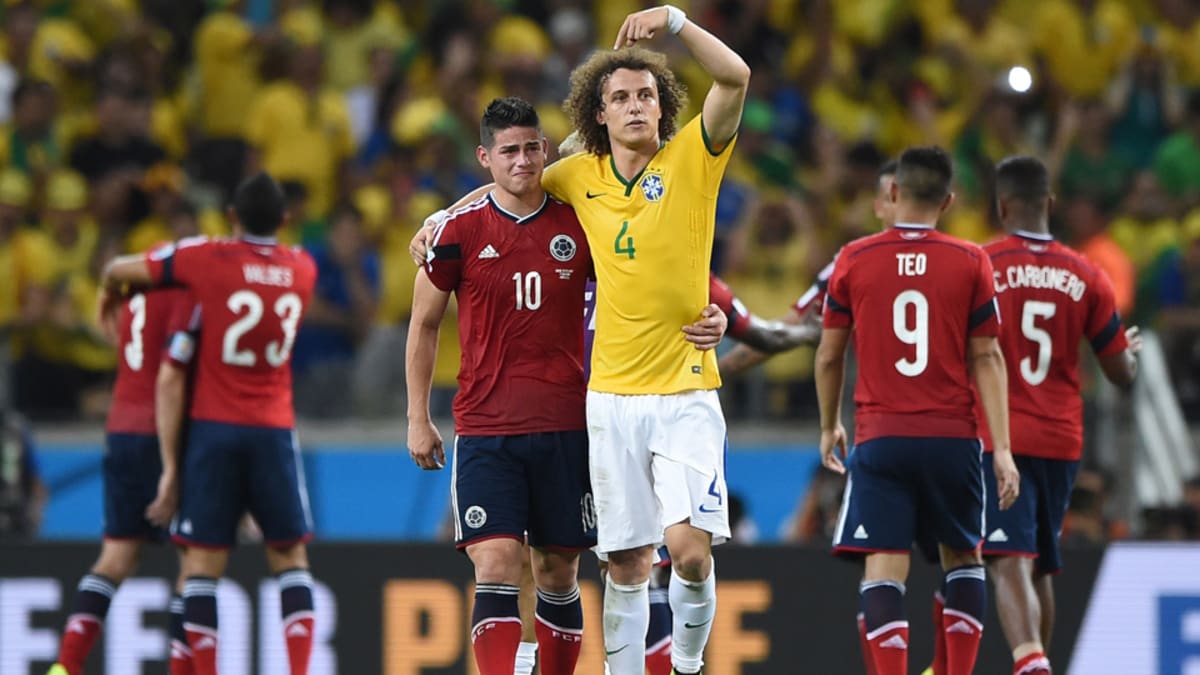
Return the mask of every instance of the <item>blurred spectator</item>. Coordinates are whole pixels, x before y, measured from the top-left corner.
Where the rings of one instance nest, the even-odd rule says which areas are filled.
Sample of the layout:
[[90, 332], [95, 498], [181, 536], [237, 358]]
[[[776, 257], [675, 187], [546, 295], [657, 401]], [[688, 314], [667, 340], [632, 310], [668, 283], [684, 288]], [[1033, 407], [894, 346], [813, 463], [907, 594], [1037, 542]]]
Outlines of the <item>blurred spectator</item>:
[[1111, 236], [1103, 213], [1096, 201], [1087, 197], [1080, 197], [1069, 202], [1064, 210], [1066, 237], [1068, 243], [1079, 251], [1104, 271], [1113, 287], [1116, 307], [1123, 316], [1129, 317], [1132, 311], [1137, 283], [1137, 273], [1130, 258]]
[[145, 90], [126, 90], [106, 87], [98, 93], [95, 108], [96, 129], [94, 133], [77, 141], [70, 151], [70, 166], [90, 181], [100, 181], [114, 175], [119, 176], [131, 187], [139, 181], [143, 172], [166, 157], [164, 150], [148, 138], [150, 101]]
[[[349, 392], [356, 350], [369, 332], [378, 303], [380, 275], [378, 256], [366, 245], [361, 214], [353, 205], [343, 204], [334, 209], [325, 242], [310, 249], [317, 266], [318, 280], [304, 323], [296, 338], [292, 364], [297, 380], [297, 407], [309, 414], [328, 415], [349, 414], [352, 410], [333, 404], [328, 395], [330, 391]], [[353, 396], [344, 396], [340, 399], [348, 406], [353, 405]]]
[[747, 512], [745, 503], [741, 496], [731, 491], [728, 495], [728, 503], [730, 526], [732, 534], [729, 542], [741, 545], [755, 545], [759, 539], [759, 532], [756, 524]]
[[21, 416], [11, 409], [0, 408], [0, 542], [8, 543], [35, 538], [40, 527], [49, 493], [39, 471], [35, 445], [28, 425]]
[[1060, 107], [1054, 140], [1048, 162], [1053, 181], [1056, 177], [1059, 198], [1091, 197], [1103, 210], [1111, 210], [1117, 206], [1125, 194], [1133, 174], [1134, 166], [1131, 160], [1111, 147], [1112, 132], [1110, 114], [1103, 102], [1098, 99], [1088, 99], [1078, 102], [1069, 101]]
[[324, 84], [322, 51], [318, 44], [297, 45], [290, 53], [288, 77], [264, 86], [256, 98], [245, 122], [244, 136], [250, 147], [247, 171], [266, 170], [280, 180], [296, 180], [304, 184], [308, 194], [307, 215], [322, 217], [328, 214], [339, 191], [344, 188], [344, 164], [354, 153], [354, 142], [348, 113], [343, 98]]
[[50, 280], [50, 262], [43, 253], [45, 248], [38, 247], [34, 235], [25, 225], [26, 211], [30, 204], [32, 188], [29, 178], [24, 174], [13, 169], [5, 169], [0, 172], [0, 344], [0, 350], [5, 350], [6, 340], [16, 328], [34, 323], [41, 318], [31, 311], [39, 304], [33, 296], [43, 295]]
[[12, 122], [4, 128], [0, 140], [0, 158], [6, 165], [39, 179], [43, 178], [48, 171], [61, 167], [65, 159], [65, 150], [62, 145], [64, 139], [55, 124], [57, 115], [57, 97], [52, 87], [46, 82], [37, 80], [22, 80], [12, 93]]
[[1200, 196], [1200, 90], [1195, 90], [1188, 96], [1182, 127], [1169, 137], [1158, 147], [1153, 160], [1153, 170], [1162, 186], [1171, 197], [1193, 204]]
[[1101, 96], [1113, 75], [1137, 44], [1138, 30], [1137, 22], [1126, 0], [1043, 0], [1033, 4], [1032, 14], [1026, 20], [1036, 52], [1046, 62], [1047, 74], [1073, 97]]
[[1197, 526], [1195, 515], [1187, 506], [1155, 506], [1143, 508], [1141, 516], [1143, 527], [1142, 538], [1157, 541], [1184, 541], [1196, 538]]
[[1154, 43], [1154, 26], [1148, 26], [1142, 30], [1143, 35], [1133, 55], [1122, 67], [1118, 75], [1109, 86], [1106, 99], [1114, 118], [1114, 149], [1139, 168], [1147, 167], [1153, 159], [1154, 151], [1182, 117], [1183, 102], [1172, 69]]
[[1152, 172], [1144, 171], [1135, 176], [1131, 190], [1121, 206], [1120, 212], [1109, 226], [1114, 241], [1127, 253], [1137, 272], [1137, 292], [1132, 324], [1143, 324], [1149, 322], [1157, 311], [1163, 277], [1179, 244], [1179, 224], [1173, 213], [1171, 202]]
[[839, 513], [846, 481], [845, 477], [828, 470], [818, 464], [815, 468], [803, 500], [798, 506], [797, 510], [784, 525], [783, 539], [797, 543], [828, 544], [832, 539]]
[[1181, 251], [1169, 261], [1160, 286], [1160, 301], [1161, 305], [1160, 328], [1173, 382], [1186, 416], [1192, 420], [1200, 416], [1200, 208], [1187, 217], [1183, 230]]
[[1074, 487], [1071, 494], [1061, 536], [1063, 543], [1101, 545], [1106, 543], [1111, 539], [1122, 538], [1126, 535], [1123, 524], [1110, 521], [1107, 514], [1108, 500], [1111, 494], [1113, 479], [1112, 475], [1102, 470], [1082, 468], [1077, 473]]

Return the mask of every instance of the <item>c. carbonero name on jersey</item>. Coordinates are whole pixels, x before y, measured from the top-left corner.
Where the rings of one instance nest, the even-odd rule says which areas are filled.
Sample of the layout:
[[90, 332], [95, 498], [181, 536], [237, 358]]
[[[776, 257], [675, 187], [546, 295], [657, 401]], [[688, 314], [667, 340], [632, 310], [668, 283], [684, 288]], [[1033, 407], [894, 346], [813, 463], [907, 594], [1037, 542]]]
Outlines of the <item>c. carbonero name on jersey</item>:
[[1004, 293], [1010, 288], [1025, 288], [1054, 290], [1064, 293], [1076, 302], [1081, 301], [1087, 289], [1087, 284], [1070, 270], [1058, 267], [1025, 264], [994, 271], [996, 293]]

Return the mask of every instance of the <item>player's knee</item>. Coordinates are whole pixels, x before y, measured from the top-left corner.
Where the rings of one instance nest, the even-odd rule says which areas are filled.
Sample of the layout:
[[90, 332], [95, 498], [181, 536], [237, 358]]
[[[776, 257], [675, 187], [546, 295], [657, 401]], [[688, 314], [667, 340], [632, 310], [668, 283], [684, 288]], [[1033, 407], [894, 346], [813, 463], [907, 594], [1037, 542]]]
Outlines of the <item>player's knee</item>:
[[677, 553], [672, 551], [672, 567], [678, 576], [689, 581], [701, 581], [707, 578], [712, 568], [711, 563], [712, 559], [708, 549], [690, 549]]
[[1013, 584], [1028, 583], [1032, 584], [1032, 571], [1027, 558], [1016, 556], [993, 556], [986, 559], [988, 570], [996, 583], [1004, 583]]
[[282, 547], [269, 547], [265, 548], [268, 566], [274, 574], [293, 569], [307, 569], [309, 566], [306, 547], [302, 542]]
[[548, 591], [560, 593], [569, 591], [576, 586], [578, 570], [578, 553], [540, 552], [535, 556], [535, 575], [538, 588]]
[[106, 540], [102, 546], [101, 553], [92, 569], [93, 573], [103, 576], [117, 583], [121, 582], [130, 576], [136, 569], [139, 563], [141, 549], [140, 542]]
[[648, 580], [653, 561], [653, 551], [649, 546], [640, 548], [609, 553], [609, 564], [608, 568], [609, 576], [615, 584], [637, 584]]
[[979, 550], [959, 551], [943, 546], [941, 554], [944, 569], [948, 571], [960, 567], [974, 565], [983, 565], [983, 559]]
[[482, 545], [475, 545], [468, 548], [468, 554], [474, 564], [476, 583], [499, 583], [519, 585], [521, 581], [523, 564], [520, 547], [496, 546], [486, 545], [492, 542], [488, 542]]

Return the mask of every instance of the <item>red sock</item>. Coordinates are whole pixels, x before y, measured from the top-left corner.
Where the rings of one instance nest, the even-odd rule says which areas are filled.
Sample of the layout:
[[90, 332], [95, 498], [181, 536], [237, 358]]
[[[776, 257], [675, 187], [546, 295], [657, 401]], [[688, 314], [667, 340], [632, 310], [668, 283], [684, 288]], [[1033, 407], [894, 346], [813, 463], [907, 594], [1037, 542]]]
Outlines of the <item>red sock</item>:
[[671, 654], [671, 646], [672, 642], [670, 634], [656, 645], [652, 645], [647, 648], [645, 664], [648, 675], [670, 675], [672, 669]]
[[192, 667], [195, 675], [217, 675], [217, 634], [215, 630], [197, 630], [186, 628], [188, 643], [192, 653]]
[[538, 615], [535, 621], [535, 630], [540, 657], [539, 662], [539, 672], [543, 675], [573, 675], [581, 651], [582, 631], [558, 627], [547, 623]]
[[1036, 652], [1025, 656], [1014, 664], [1013, 675], [1051, 675], [1051, 669], [1049, 660], [1043, 652]]
[[192, 662], [191, 651], [187, 646], [181, 643], [176, 640], [172, 640], [170, 644], [169, 671], [170, 675], [195, 675]]
[[860, 647], [864, 662], [866, 675], [877, 675], [877, 671], [875, 667], [874, 660], [869, 642], [867, 638], [867, 634], [864, 615], [860, 612], [857, 616], [857, 625], [860, 642]]
[[877, 675], [907, 675], [909, 629], [907, 621], [897, 621], [885, 625], [873, 632], [867, 634], [867, 638], [869, 653]]
[[314, 622], [314, 615], [310, 612], [297, 612], [284, 624], [284, 635], [288, 653], [290, 668], [290, 675], [307, 675], [309, 662], [312, 650]]
[[947, 608], [943, 612], [943, 633], [946, 645], [946, 675], [972, 675], [982, 634], [982, 624], [974, 617], [962, 612]]
[[83, 614], [75, 614], [69, 617], [61, 639], [58, 662], [66, 668], [71, 675], [78, 675], [82, 673], [85, 662], [101, 632], [102, 622], [94, 616]]
[[935, 640], [934, 651], [934, 656], [932, 667], [934, 675], [946, 675], [947, 670], [946, 649], [943, 618], [944, 606], [944, 599], [940, 592], [934, 594], [933, 615], [933, 620]]
[[[480, 622], [473, 628], [471, 636], [474, 654], [480, 675], [513, 675], [517, 651], [520, 641], [522, 628], [519, 619], [506, 617], [499, 619], [486, 619]], [[539, 638], [539, 650], [543, 649]]]

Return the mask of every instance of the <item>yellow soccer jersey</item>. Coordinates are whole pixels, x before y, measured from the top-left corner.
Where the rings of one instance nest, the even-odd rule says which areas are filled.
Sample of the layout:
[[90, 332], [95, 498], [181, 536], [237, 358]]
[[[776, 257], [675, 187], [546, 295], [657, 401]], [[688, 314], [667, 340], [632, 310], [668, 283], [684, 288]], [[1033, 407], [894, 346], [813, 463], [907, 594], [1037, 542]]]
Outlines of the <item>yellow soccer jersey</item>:
[[597, 279], [596, 332], [589, 389], [618, 394], [665, 394], [720, 387], [715, 351], [699, 351], [686, 341], [680, 327], [695, 321], [708, 301], [708, 278], [714, 234], [717, 192], [733, 146], [732, 140], [718, 153], [710, 152], [700, 116], [696, 116], [673, 138], [665, 143], [643, 171], [629, 179], [620, 175], [610, 157], [581, 153], [563, 159], [547, 168], [542, 181], [546, 190], [575, 209], [591, 248]]

